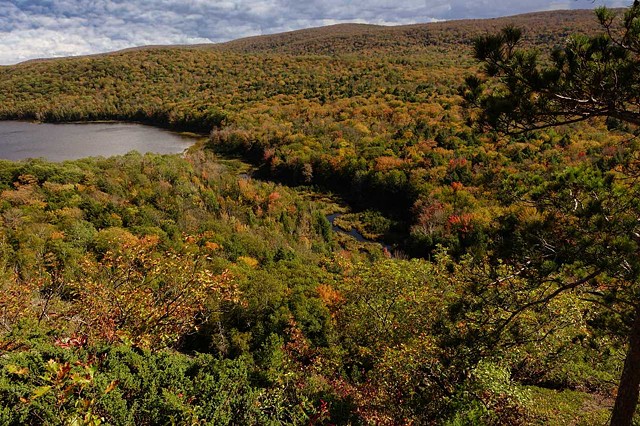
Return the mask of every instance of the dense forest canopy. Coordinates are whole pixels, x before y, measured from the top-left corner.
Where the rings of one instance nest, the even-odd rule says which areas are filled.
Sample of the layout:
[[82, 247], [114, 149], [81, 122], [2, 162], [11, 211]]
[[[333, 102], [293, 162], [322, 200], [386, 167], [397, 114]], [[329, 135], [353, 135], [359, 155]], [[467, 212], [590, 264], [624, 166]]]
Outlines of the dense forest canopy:
[[[478, 111], [469, 110], [469, 75], [480, 76], [482, 68], [473, 58], [473, 39], [512, 24], [522, 27], [525, 49], [561, 46], [572, 32], [594, 36], [602, 27], [591, 11], [573, 11], [403, 27], [339, 26], [242, 40], [213, 46], [147, 48], [90, 57], [30, 62], [0, 69], [0, 118], [55, 122], [123, 119], [208, 135], [185, 156], [135, 155], [54, 164], [39, 160], [0, 163], [0, 417], [5, 424], [283, 424], [605, 424], [609, 418], [621, 373], [636, 295], [637, 228], [637, 141], [628, 122], [599, 119], [513, 135], [477, 130]], [[335, 224], [391, 245], [391, 249], [334, 232], [326, 215], [342, 212]]]
[[[595, 118], [606, 118], [609, 127], [625, 125], [624, 129], [634, 138], [637, 134], [637, 127], [640, 123], [638, 77], [640, 73], [640, 2], [635, 1], [630, 8], [619, 15], [605, 8], [596, 9], [596, 14], [603, 33], [595, 35], [574, 35], [561, 47], [556, 48], [548, 58], [541, 58], [537, 51], [521, 49], [522, 30], [512, 26], [504, 28], [499, 34], [477, 37], [474, 47], [474, 56], [484, 64], [484, 73], [492, 79], [490, 86], [475, 76], [468, 77], [465, 100], [479, 109], [477, 121], [481, 127], [488, 126], [507, 133], [517, 133], [586, 121]], [[508, 320], [534, 304], [547, 303], [562, 292], [585, 286], [590, 287], [588, 300], [604, 305], [620, 315], [629, 317], [629, 346], [610, 424], [617, 426], [631, 425], [640, 393], [640, 373], [637, 368], [640, 358], [640, 305], [637, 301], [638, 268], [636, 264], [638, 237], [637, 186], [631, 179], [637, 177], [636, 162], [632, 160], [612, 170], [603, 165], [572, 172], [569, 179], [553, 184], [551, 192], [543, 191], [530, 200], [541, 210], [555, 211], [555, 222], [563, 222], [572, 215], [577, 228], [569, 234], [582, 234], [559, 240], [539, 230], [533, 233], [534, 239], [542, 243], [527, 251], [526, 263], [519, 273], [530, 276], [529, 270], [535, 270], [532, 282], [544, 287], [548, 280], [546, 268], [535, 264], [534, 259], [556, 264], [553, 269], [577, 264], [583, 276], [576, 280], [558, 283], [539, 299], [519, 305]], [[598, 282], [603, 274], [615, 278], [615, 284], [603, 289]], [[555, 223], [552, 231], [555, 236], [575, 226]]]

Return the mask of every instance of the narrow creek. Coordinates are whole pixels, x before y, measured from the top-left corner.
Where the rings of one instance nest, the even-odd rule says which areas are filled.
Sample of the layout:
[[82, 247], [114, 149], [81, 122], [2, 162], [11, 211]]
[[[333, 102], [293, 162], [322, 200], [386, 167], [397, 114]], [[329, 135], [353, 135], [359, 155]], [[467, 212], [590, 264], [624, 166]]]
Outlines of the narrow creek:
[[[344, 215], [344, 213], [332, 213], [325, 216], [331, 225], [333, 232], [342, 234], [347, 235], [355, 239], [359, 242], [378, 244], [382, 246], [389, 254], [390, 256], [394, 257], [393, 253], [394, 251], [392, 246], [383, 242], [376, 240], [370, 239], [363, 236], [358, 230], [353, 227], [349, 230], [344, 229], [335, 223], [335, 220]], [[243, 172], [238, 174], [238, 178], [242, 180], [252, 179], [252, 174], [249, 172]]]
[[360, 242], [379, 244], [391, 254], [392, 252], [392, 247], [389, 245], [379, 241], [366, 238], [358, 231], [354, 228], [348, 231], [342, 228], [335, 224], [335, 220], [343, 215], [343, 213], [334, 213], [325, 216], [330, 223], [333, 231], [337, 233], [340, 233], [351, 236]]

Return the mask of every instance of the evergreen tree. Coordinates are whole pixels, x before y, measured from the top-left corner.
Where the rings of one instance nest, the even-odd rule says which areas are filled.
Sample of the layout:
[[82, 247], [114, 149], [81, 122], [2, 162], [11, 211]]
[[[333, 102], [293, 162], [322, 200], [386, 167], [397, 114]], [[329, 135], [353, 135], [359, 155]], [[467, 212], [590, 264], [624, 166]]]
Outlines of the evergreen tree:
[[[597, 9], [596, 14], [603, 31], [593, 36], [574, 35], [561, 47], [554, 50], [549, 57], [543, 57], [537, 51], [522, 48], [522, 31], [514, 27], [506, 27], [500, 33], [476, 38], [474, 49], [475, 58], [483, 63], [485, 78], [467, 77], [464, 95], [467, 104], [476, 107], [476, 122], [481, 129], [493, 129], [510, 135], [597, 118], [606, 118], [609, 127], [634, 132], [640, 121], [640, 2], [636, 0], [620, 17], [606, 7]], [[521, 257], [528, 259], [530, 269], [536, 268], [533, 252], [537, 252], [540, 259], [550, 259], [565, 265], [583, 265], [586, 279], [577, 280], [576, 285], [564, 283], [540, 299], [523, 305], [521, 309], [548, 302], [552, 297], [580, 286], [593, 286], [595, 278], [604, 276], [622, 279], [614, 292], [591, 291], [598, 299], [611, 307], [622, 301], [627, 308], [629, 346], [611, 419], [611, 425], [631, 425], [640, 390], [640, 301], [636, 284], [640, 278], [635, 260], [640, 253], [640, 235], [637, 230], [640, 213], [634, 200], [638, 184], [623, 185], [627, 194], [602, 193], [599, 197], [595, 191], [583, 191], [588, 200], [582, 199], [572, 186], [576, 179], [561, 179], [553, 194], [565, 193], [564, 197], [552, 197], [556, 203], [540, 202], [550, 197], [538, 198], [537, 207], [555, 218], [555, 229], [545, 233], [538, 228], [529, 247], [521, 251]], [[624, 166], [624, 176], [637, 178], [638, 174], [632, 160]], [[601, 188], [609, 185], [612, 179], [619, 179], [619, 169], [617, 178], [612, 172]], [[544, 272], [536, 276], [541, 286], [545, 281]], [[574, 237], [562, 239], [553, 237], [569, 233]], [[576, 178], [583, 183], [590, 179]], [[571, 221], [561, 220], [571, 217]]]

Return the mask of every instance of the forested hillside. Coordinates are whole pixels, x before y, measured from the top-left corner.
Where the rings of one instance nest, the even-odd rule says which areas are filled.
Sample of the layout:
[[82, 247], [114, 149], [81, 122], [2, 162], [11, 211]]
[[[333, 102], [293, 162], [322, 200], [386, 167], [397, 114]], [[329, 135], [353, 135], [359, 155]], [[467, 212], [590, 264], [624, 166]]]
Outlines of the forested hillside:
[[[473, 56], [473, 39], [513, 23], [524, 28], [524, 46], [547, 51], [574, 33], [595, 34], [602, 29], [591, 11], [560, 11], [481, 21], [459, 21], [397, 27], [345, 25], [239, 40], [219, 45], [144, 48], [89, 57], [36, 61], [0, 68], [0, 118], [56, 122], [108, 120], [134, 121], [203, 134], [208, 138], [184, 156], [135, 155], [52, 164], [39, 160], [0, 163], [0, 414], [3, 424], [504, 424], [604, 424], [608, 420], [623, 365], [634, 294], [627, 271], [637, 271], [637, 217], [637, 142], [628, 123], [600, 119], [509, 136], [473, 126], [477, 114], [465, 104], [466, 77], [481, 72]], [[359, 241], [333, 230], [326, 215], [342, 212], [335, 224], [390, 246]]]
[[575, 32], [591, 33], [599, 29], [592, 11], [584, 10], [573, 10], [548, 13], [533, 13], [502, 18], [479, 20], [467, 20], [388, 27], [362, 24], [344, 24], [272, 35], [251, 37], [211, 46], [216, 50], [246, 53], [275, 53], [299, 55], [390, 54], [410, 55], [446, 49], [456, 49], [457, 53], [471, 46], [475, 37], [481, 35], [498, 31], [509, 24], [528, 28], [524, 38], [532, 45], [558, 44]]

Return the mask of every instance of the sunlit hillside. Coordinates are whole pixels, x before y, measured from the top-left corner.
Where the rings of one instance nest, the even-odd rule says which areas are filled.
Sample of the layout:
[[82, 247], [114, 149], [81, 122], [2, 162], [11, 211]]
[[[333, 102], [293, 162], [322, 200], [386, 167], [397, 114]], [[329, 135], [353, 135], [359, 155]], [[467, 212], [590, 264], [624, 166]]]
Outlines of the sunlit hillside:
[[41, 160], [0, 163], [0, 424], [403, 424], [426, 425], [606, 424], [623, 366], [630, 318], [629, 304], [618, 299], [626, 276], [613, 270], [635, 271], [637, 241], [629, 231], [637, 221], [637, 143], [628, 124], [605, 118], [509, 136], [475, 126], [477, 112], [464, 103], [465, 78], [482, 72], [472, 54], [474, 39], [513, 24], [524, 29], [524, 47], [548, 52], [575, 33], [594, 35], [601, 29], [592, 11], [558, 11], [487, 20], [468, 20], [393, 27], [349, 24], [243, 39], [216, 45], [149, 47], [86, 57], [34, 61], [0, 68], [0, 119], [50, 122], [133, 121], [201, 135], [203, 140], [183, 156], [138, 155], [51, 163]]

